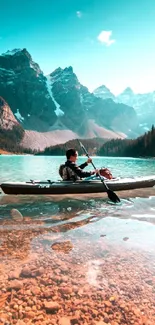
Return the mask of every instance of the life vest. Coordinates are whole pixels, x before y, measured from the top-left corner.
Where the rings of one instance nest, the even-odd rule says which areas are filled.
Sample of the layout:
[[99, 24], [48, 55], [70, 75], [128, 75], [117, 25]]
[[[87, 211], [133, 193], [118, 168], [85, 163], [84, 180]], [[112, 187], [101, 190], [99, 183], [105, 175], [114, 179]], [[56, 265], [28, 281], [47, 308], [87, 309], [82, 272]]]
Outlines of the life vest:
[[63, 177], [63, 169], [65, 168], [65, 164], [61, 164], [59, 168], [59, 174], [61, 177], [62, 179]]
[[59, 168], [59, 174], [64, 181], [73, 181], [80, 180], [80, 176], [79, 178], [76, 173], [70, 168], [64, 164], [61, 164]]

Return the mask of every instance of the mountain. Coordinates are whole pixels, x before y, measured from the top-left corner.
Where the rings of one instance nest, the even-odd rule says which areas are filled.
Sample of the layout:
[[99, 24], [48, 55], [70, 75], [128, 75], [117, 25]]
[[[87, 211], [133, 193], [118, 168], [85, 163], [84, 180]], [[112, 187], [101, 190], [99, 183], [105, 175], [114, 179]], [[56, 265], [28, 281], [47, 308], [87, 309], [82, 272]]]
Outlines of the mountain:
[[14, 116], [9, 106], [6, 102], [1, 96], [0, 99], [0, 149], [4, 149], [0, 152], [17, 152], [22, 153], [24, 149], [20, 147], [20, 143], [22, 140], [24, 136], [24, 130], [20, 124], [18, 122]]
[[134, 101], [135, 95], [133, 91], [130, 87], [127, 87], [121, 94], [115, 97], [115, 99], [117, 102], [124, 103], [133, 107], [134, 103]]
[[108, 99], [110, 98], [114, 100], [115, 100], [115, 98], [114, 94], [112, 94], [110, 90], [104, 85], [99, 86], [101, 87], [96, 88], [93, 92], [93, 93], [95, 96], [100, 98], [104, 100], [104, 99]]
[[[72, 138], [81, 137], [86, 138], [90, 137], [119, 138], [123, 138], [127, 136], [135, 136], [138, 124], [137, 117], [134, 109], [127, 105], [114, 102], [113, 97], [109, 98], [98, 98], [85, 87], [79, 81], [71, 66], [64, 69], [58, 68], [47, 76], [44, 75], [38, 64], [33, 61], [29, 52], [25, 49], [15, 49], [12, 51], [8, 51], [0, 56], [0, 94], [6, 101], [10, 107], [16, 120], [20, 123], [25, 132], [22, 142], [23, 146], [27, 147], [31, 144], [31, 148], [42, 149], [46, 146], [68, 141], [70, 136]], [[104, 85], [104, 90], [109, 91]]]
[[70, 140], [71, 139], [76, 139], [79, 137], [78, 136], [75, 132], [65, 129], [67, 130], [58, 130], [46, 132], [38, 132], [30, 130], [25, 131], [25, 134], [23, 139], [21, 142], [22, 147], [27, 148], [29, 148], [33, 150], [43, 150], [47, 147], [53, 146], [59, 144], [64, 143]]
[[50, 127], [56, 121], [56, 116], [54, 111], [56, 108], [54, 103], [48, 91], [46, 83], [46, 78], [43, 74], [38, 64], [33, 61], [30, 55], [26, 49], [21, 50], [16, 48], [15, 50], [6, 52], [0, 56], [0, 94], [7, 102], [11, 108], [13, 113], [25, 129], [32, 129], [38, 131], [47, 131]]
[[1, 96], [0, 98], [0, 128], [7, 130], [12, 129], [14, 125], [15, 126], [19, 125], [18, 121], [16, 119], [9, 106], [6, 102]]
[[132, 88], [126, 88], [121, 94], [117, 96], [117, 101], [128, 105], [132, 105], [134, 108], [137, 114], [139, 121], [140, 126], [143, 127], [144, 130], [149, 130], [153, 123], [154, 125], [155, 121], [155, 91], [150, 93], [139, 94], [135, 94], [131, 89]]
[[[66, 126], [73, 131], [77, 133], [81, 136], [85, 137], [91, 132], [90, 125], [90, 121], [97, 125], [101, 128], [106, 128], [113, 131], [118, 132], [122, 132], [129, 135], [131, 129], [135, 130], [137, 125], [137, 117], [135, 112], [133, 108], [126, 105], [122, 104], [115, 103], [112, 99], [105, 99], [97, 98], [94, 94], [89, 92], [85, 86], [81, 85], [76, 75], [73, 71], [73, 67], [70, 67], [63, 69], [59, 67], [47, 77], [48, 81], [48, 88], [57, 104], [57, 111], [59, 114], [59, 120]], [[100, 136], [98, 133], [96, 136]], [[122, 124], [122, 119], [124, 120]]]
[[135, 94], [131, 88], [127, 87], [122, 93], [117, 96], [115, 96], [111, 93], [109, 89], [104, 86], [101, 86], [96, 89], [95, 89], [93, 93], [98, 97], [103, 99], [107, 98], [111, 98], [117, 103], [122, 103], [126, 105], [128, 105], [134, 108], [136, 112], [138, 120], [139, 126], [139, 132], [142, 133], [147, 130], [149, 130], [153, 123], [155, 123], [155, 91], [150, 93], [140, 94]]

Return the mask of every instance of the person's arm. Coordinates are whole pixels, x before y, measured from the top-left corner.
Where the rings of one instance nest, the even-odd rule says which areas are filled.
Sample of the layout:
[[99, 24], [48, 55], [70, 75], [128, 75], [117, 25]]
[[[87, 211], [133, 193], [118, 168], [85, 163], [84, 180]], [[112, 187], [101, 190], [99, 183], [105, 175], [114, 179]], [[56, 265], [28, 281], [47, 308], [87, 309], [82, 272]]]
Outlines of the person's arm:
[[78, 177], [83, 178], [88, 177], [94, 174], [95, 174], [96, 171], [85, 172], [83, 171], [82, 170], [80, 167], [75, 164], [70, 163], [68, 166], [68, 167], [74, 171], [77, 175]]
[[89, 159], [84, 163], [79, 166], [82, 170], [83, 169], [88, 166], [88, 164], [92, 162], [92, 159], [91, 158], [87, 158]]
[[88, 166], [88, 163], [86, 162], [80, 165], [79, 166], [80, 169], [83, 169]]

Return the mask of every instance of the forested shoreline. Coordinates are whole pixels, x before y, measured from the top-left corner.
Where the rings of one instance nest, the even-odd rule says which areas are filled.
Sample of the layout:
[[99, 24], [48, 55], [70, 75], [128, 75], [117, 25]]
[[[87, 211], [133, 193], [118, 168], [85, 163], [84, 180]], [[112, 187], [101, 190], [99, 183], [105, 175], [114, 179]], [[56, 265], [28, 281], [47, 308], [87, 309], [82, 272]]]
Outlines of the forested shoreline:
[[[121, 157], [155, 157], [155, 128], [153, 124], [151, 130], [147, 132], [143, 135], [135, 139], [112, 139], [108, 141], [102, 138], [84, 139], [80, 140], [84, 145], [91, 156], [98, 156]], [[20, 143], [24, 135], [24, 129], [20, 126], [14, 126], [12, 130], [5, 130], [0, 127], [0, 149], [2, 149], [2, 153], [5, 152], [9, 152], [17, 154], [29, 154], [49, 156], [58, 156], [65, 155], [66, 150], [70, 148], [74, 148], [79, 152], [79, 156], [84, 154], [77, 140], [78, 139], [71, 140], [63, 144], [59, 144], [54, 146], [47, 147], [44, 151], [34, 151], [30, 149], [23, 148]]]
[[153, 124], [151, 130], [136, 139], [126, 139], [122, 140], [118, 139], [114, 139], [105, 143], [103, 146], [101, 146], [97, 152], [98, 157], [99, 156], [110, 156], [115, 157], [113, 156], [126, 157], [155, 157], [155, 128]]

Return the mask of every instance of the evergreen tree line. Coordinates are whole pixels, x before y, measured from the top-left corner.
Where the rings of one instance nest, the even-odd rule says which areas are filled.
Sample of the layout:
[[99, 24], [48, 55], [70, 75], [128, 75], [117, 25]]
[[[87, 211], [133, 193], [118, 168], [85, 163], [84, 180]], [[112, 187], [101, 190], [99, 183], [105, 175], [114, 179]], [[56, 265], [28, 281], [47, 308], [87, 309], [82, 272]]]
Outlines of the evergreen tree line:
[[27, 149], [20, 146], [20, 143], [23, 138], [25, 130], [19, 125], [15, 125], [12, 129], [8, 130], [6, 130], [0, 127], [0, 149], [11, 152], [20, 154], [21, 153], [25, 153], [30, 154], [34, 153], [31, 149]]
[[[36, 153], [38, 155], [47, 155], [60, 156], [65, 155], [66, 150], [71, 149], [69, 148], [74, 148], [78, 151], [79, 155], [83, 155], [84, 153], [79, 144], [76, 138], [75, 140], [71, 140], [63, 144], [56, 145], [54, 146], [46, 147], [44, 151]], [[91, 139], [82, 139], [81, 141], [87, 150], [91, 155], [95, 155], [97, 150], [101, 147], [106, 140], [102, 138], [95, 138]]]
[[[154, 124], [150, 131], [146, 132], [143, 136], [141, 136], [136, 139], [113, 139], [109, 141], [106, 139], [99, 138], [87, 139], [82, 139], [81, 141], [84, 145], [90, 155], [106, 156], [131, 157], [155, 157], [155, 129]], [[0, 128], [0, 149], [11, 152], [19, 154], [25, 153], [29, 154], [44, 155], [49, 155], [58, 156], [65, 155], [66, 150], [70, 148], [75, 148], [79, 153], [79, 155], [83, 155], [84, 153], [79, 144], [77, 139], [69, 141], [63, 144], [47, 147], [44, 151], [40, 152], [36, 150], [27, 149], [20, 146], [20, 143], [23, 138], [25, 130], [19, 125], [15, 125], [11, 130], [7, 130]]]
[[150, 131], [149, 131], [142, 136], [141, 136], [136, 139], [123, 139], [125, 140], [118, 139], [114, 139], [105, 143], [105, 144], [101, 146], [97, 152], [97, 155], [102, 156], [112, 156], [133, 157], [155, 157], [155, 129], [154, 125], [153, 125]]

